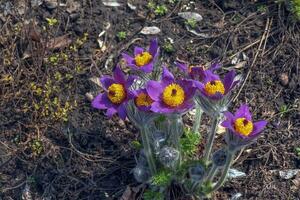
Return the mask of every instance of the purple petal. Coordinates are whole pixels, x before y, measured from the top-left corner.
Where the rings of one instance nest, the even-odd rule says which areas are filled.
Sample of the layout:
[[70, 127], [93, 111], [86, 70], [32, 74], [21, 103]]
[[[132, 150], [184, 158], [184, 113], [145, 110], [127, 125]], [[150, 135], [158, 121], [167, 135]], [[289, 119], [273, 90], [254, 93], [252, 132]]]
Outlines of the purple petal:
[[185, 93], [185, 98], [188, 99], [192, 98], [194, 96], [196, 89], [197, 88], [193, 87], [193, 81], [189, 80], [179, 80], [178, 82], [179, 84], [183, 89]]
[[150, 43], [149, 52], [153, 57], [155, 57], [158, 51], [158, 42], [157, 38], [153, 39], [152, 39]]
[[192, 67], [190, 74], [190, 76], [194, 79], [196, 79], [200, 81], [203, 81], [205, 77], [205, 72], [201, 66], [196, 66], [198, 67]]
[[184, 103], [178, 107], [175, 108], [176, 112], [180, 112], [181, 113], [193, 108], [195, 104], [193, 100], [191, 99], [186, 101]]
[[116, 112], [117, 114], [117, 111], [115, 107], [111, 107], [107, 109], [106, 116], [108, 116], [110, 119]]
[[236, 110], [234, 117], [236, 118], [234, 119], [241, 118], [245, 117], [248, 121], [252, 121], [252, 117], [250, 111], [249, 112], [249, 108], [246, 104], [242, 104], [244, 105], [241, 105], [237, 111]]
[[146, 88], [147, 92], [151, 98], [155, 101], [158, 101], [161, 94], [163, 90], [161, 83], [156, 81], [149, 81], [147, 84]]
[[134, 56], [135, 56], [144, 52], [144, 49], [140, 47], [136, 46], [134, 48]]
[[180, 70], [186, 73], [188, 73], [188, 65], [183, 63], [177, 62], [175, 62], [175, 63]]
[[194, 81], [194, 83], [195, 87], [201, 91], [204, 91], [204, 84], [198, 81]]
[[168, 107], [161, 102], [159, 101], [155, 102], [153, 102], [151, 106], [151, 111], [158, 113], [173, 113], [174, 111], [174, 109], [169, 107]]
[[125, 53], [122, 53], [122, 56], [123, 58], [126, 62], [126, 64], [130, 64], [134, 62], [134, 58], [129, 55]]
[[126, 89], [128, 88], [133, 84], [134, 80], [138, 79], [138, 77], [133, 75], [129, 75], [126, 81], [125, 85]]
[[153, 68], [153, 62], [151, 62], [147, 64], [141, 67], [140, 66], [140, 70], [141, 70], [146, 73], [148, 73], [152, 72]]
[[226, 120], [233, 120], [234, 116], [231, 112], [227, 111], [225, 112], [224, 113], [225, 118], [226, 116]]
[[219, 76], [215, 74], [211, 71], [210, 70], [206, 70], [204, 71], [205, 75], [203, 82], [205, 84], [211, 81], [220, 80]]
[[127, 116], [126, 109], [125, 105], [123, 104], [121, 105], [117, 108], [117, 110], [118, 114], [121, 119], [125, 120], [126, 116]]
[[213, 71], [217, 70], [217, 69], [221, 68], [221, 64], [217, 62], [218, 63], [213, 63], [210, 67], [209, 69], [208, 67], [208, 70]]
[[218, 92], [217, 92], [213, 95], [207, 95], [210, 99], [215, 100], [219, 100], [223, 98], [224, 96], [222, 93]]
[[95, 97], [92, 102], [92, 107], [99, 109], [106, 109], [112, 107], [112, 104], [108, 98], [106, 93], [102, 93], [104, 94], [100, 94]]
[[119, 83], [123, 84], [124, 86], [126, 83], [126, 81], [125, 76], [123, 72], [118, 65], [114, 70], [113, 72], [113, 76], [115, 80]]
[[166, 66], [163, 66], [162, 79], [164, 81], [169, 82], [173, 82], [174, 81], [174, 77], [172, 73], [168, 70]]
[[267, 121], [263, 120], [261, 121], [259, 121], [254, 123], [254, 127], [253, 131], [250, 136], [251, 137], [255, 137], [264, 129], [267, 124]]
[[233, 70], [232, 70], [226, 74], [224, 78], [224, 81], [223, 81], [225, 89], [225, 93], [229, 93], [228, 92], [230, 89], [232, 85], [235, 75], [235, 71]]
[[100, 78], [100, 82], [101, 82], [102, 86], [106, 91], [110, 85], [111, 86], [114, 82], [115, 84], [115, 80], [113, 79], [111, 78], [113, 77], [108, 76], [104, 76]]

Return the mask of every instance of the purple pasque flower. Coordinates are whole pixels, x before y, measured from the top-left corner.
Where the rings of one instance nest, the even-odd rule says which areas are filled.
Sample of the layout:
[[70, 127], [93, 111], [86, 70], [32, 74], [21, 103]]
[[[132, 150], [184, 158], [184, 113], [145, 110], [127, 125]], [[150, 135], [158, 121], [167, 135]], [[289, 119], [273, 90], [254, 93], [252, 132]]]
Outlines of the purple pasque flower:
[[196, 89], [193, 85], [193, 82], [190, 80], [184, 80], [186, 79], [175, 81], [173, 74], [164, 66], [163, 69], [162, 77], [161, 81], [149, 81], [147, 84], [146, 89], [149, 95], [154, 101], [151, 106], [151, 111], [158, 113], [181, 113], [186, 111], [194, 106], [193, 97]]
[[260, 134], [265, 127], [267, 123], [267, 121], [263, 120], [255, 122], [252, 121], [252, 116], [249, 110], [249, 107], [245, 104], [244, 104], [240, 106], [240, 108], [233, 114], [228, 111], [224, 113], [226, 120], [221, 123], [222, 126], [228, 129], [226, 140], [229, 145], [232, 148], [239, 148], [248, 144], [260, 135]]
[[121, 119], [125, 119], [127, 114], [126, 113], [126, 105], [128, 101], [134, 97], [133, 93], [127, 89], [132, 85], [133, 81], [134, 83], [135, 76], [128, 76], [127, 80], [122, 71], [118, 65], [113, 72], [113, 77], [107, 76], [103, 76], [100, 80], [100, 81], [105, 92], [100, 94], [93, 99], [92, 103], [92, 107], [99, 109], [107, 109], [106, 115], [111, 118], [115, 113], [119, 113], [118, 114]]
[[148, 73], [152, 72], [153, 68], [159, 54], [159, 50], [158, 43], [157, 39], [152, 39], [150, 43], [150, 46], [148, 50], [146, 51], [144, 51], [144, 49], [140, 47], [135, 46], [134, 49], [134, 57], [132, 57], [129, 55], [125, 53], [122, 53], [122, 56], [125, 61], [126, 61], [127, 65], [133, 69], [138, 70], [140, 70], [146, 73]]
[[219, 100], [226, 96], [239, 81], [238, 80], [234, 81], [235, 75], [235, 71], [233, 70], [227, 73], [222, 81], [217, 74], [215, 74], [209, 70], [206, 70], [206, 76], [205, 76], [203, 81], [202, 82], [196, 81], [195, 82], [196, 87], [200, 90], [201, 94], [206, 97], [213, 100]]
[[211, 71], [212, 72], [220, 68], [221, 67], [220, 63], [214, 63], [207, 69], [204, 68], [204, 66], [196, 65], [190, 65], [183, 63], [179, 62], [175, 62], [175, 63], [179, 69], [189, 76], [191, 78], [195, 80], [202, 81], [203, 81], [207, 73], [207, 71]]
[[146, 89], [144, 88], [142, 89], [138, 89], [140, 90], [133, 91], [134, 97], [134, 102], [137, 108], [143, 111], [150, 111], [151, 107], [151, 105], [154, 101], [152, 99], [148, 94]]

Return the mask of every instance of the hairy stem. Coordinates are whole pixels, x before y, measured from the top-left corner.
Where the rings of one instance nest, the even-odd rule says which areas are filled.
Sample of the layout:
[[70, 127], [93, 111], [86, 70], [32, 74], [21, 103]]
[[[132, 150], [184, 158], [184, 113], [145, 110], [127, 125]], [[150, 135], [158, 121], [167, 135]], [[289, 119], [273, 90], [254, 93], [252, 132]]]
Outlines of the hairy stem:
[[215, 137], [216, 133], [216, 130], [219, 123], [219, 118], [220, 120], [219, 116], [213, 119], [213, 125], [212, 123], [211, 131], [209, 135], [208, 140], [206, 144], [205, 149], [204, 162], [207, 164], [211, 153]]
[[156, 173], [156, 167], [155, 160], [152, 153], [150, 142], [150, 137], [149, 139], [150, 134], [148, 130], [150, 130], [145, 126], [141, 126], [141, 132], [142, 142], [144, 149], [145, 154], [149, 167], [152, 176], [153, 175]]
[[193, 132], [196, 134], [200, 135], [199, 128], [200, 127], [202, 114], [203, 112], [200, 106], [200, 104], [199, 106], [197, 102], [196, 105], [196, 110], [195, 119], [193, 127]]
[[218, 169], [219, 168], [215, 165], [213, 165], [209, 171], [207, 177], [206, 176], [206, 181], [213, 181], [215, 175]]
[[229, 170], [234, 157], [235, 152], [228, 152], [228, 157], [227, 155], [226, 163], [223, 169], [223, 171], [221, 177], [218, 181], [213, 187], [211, 192], [213, 192], [219, 189], [224, 183], [228, 174], [228, 172]]

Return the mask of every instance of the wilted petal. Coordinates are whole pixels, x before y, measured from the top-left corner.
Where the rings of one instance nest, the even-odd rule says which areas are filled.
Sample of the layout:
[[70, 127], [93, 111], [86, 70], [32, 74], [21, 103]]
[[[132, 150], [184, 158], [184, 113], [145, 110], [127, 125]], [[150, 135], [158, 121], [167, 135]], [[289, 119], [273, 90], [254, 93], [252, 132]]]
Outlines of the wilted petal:
[[147, 92], [152, 99], [156, 101], [160, 100], [159, 99], [160, 94], [162, 93], [163, 89], [160, 82], [154, 81], [149, 81], [147, 84], [146, 88]]

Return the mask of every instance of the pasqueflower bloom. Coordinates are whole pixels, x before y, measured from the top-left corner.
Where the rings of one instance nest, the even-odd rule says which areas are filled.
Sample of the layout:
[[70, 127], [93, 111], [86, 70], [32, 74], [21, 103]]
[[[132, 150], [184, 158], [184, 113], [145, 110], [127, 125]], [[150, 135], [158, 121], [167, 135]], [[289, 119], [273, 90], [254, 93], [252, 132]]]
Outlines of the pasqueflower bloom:
[[116, 113], [118, 113], [119, 117], [123, 119], [127, 118], [126, 117], [126, 105], [128, 101], [134, 97], [133, 93], [127, 89], [132, 85], [132, 84], [135, 78], [134, 76], [128, 76], [127, 80], [121, 69], [117, 66], [113, 72], [113, 77], [107, 76], [101, 77], [100, 81], [105, 92], [100, 94], [94, 98], [92, 102], [92, 106], [95, 108], [100, 109], [107, 109], [106, 116], [111, 117]]
[[134, 102], [135, 104], [140, 110], [145, 111], [149, 111], [151, 107], [151, 104], [154, 102], [148, 94], [146, 89], [138, 89], [140, 90], [133, 91], [135, 97], [134, 98]]
[[148, 93], [151, 98], [154, 101], [151, 106], [151, 111], [159, 113], [180, 113], [186, 111], [194, 106], [193, 97], [195, 92], [195, 88], [192, 81], [188, 80], [181, 80], [175, 81], [173, 74], [165, 67], [163, 67], [163, 72], [161, 81], [148, 81], [146, 88]]
[[248, 144], [260, 135], [261, 131], [263, 130], [267, 123], [267, 122], [263, 120], [255, 122], [252, 121], [252, 117], [248, 106], [246, 105], [241, 105], [239, 109], [236, 111], [234, 115], [228, 111], [224, 113], [226, 120], [221, 123], [222, 126], [228, 129], [226, 140], [229, 145], [233, 148], [238, 148], [240, 147]]
[[148, 50], [146, 51], [144, 51], [144, 49], [140, 47], [134, 47], [134, 57], [132, 57], [129, 55], [125, 53], [122, 53], [123, 58], [126, 62], [127, 66], [131, 67], [131, 68], [136, 70], [140, 70], [146, 73], [148, 73], [152, 72], [153, 68], [159, 54], [159, 50], [158, 43], [157, 39], [152, 39], [150, 43], [150, 46]]
[[[218, 63], [213, 63], [208, 69], [204, 69], [204, 67], [202, 66], [194, 65], [196, 66], [186, 64], [184, 63], [176, 62], [177, 67], [182, 71], [187, 74], [190, 78], [195, 79], [193, 80], [203, 81], [206, 75], [207, 71], [213, 72], [214, 71], [220, 68], [222, 66]], [[212, 74], [210, 74], [214, 76], [214, 78], [218, 79], [218, 75]]]
[[213, 73], [211, 71], [207, 70], [203, 81], [201, 82], [195, 82], [196, 87], [199, 89], [202, 94], [203, 95], [208, 98], [214, 100], [219, 100], [223, 97], [226, 96], [239, 81], [234, 81], [235, 75], [235, 71], [231, 71], [226, 74], [223, 81], [217, 76]]

